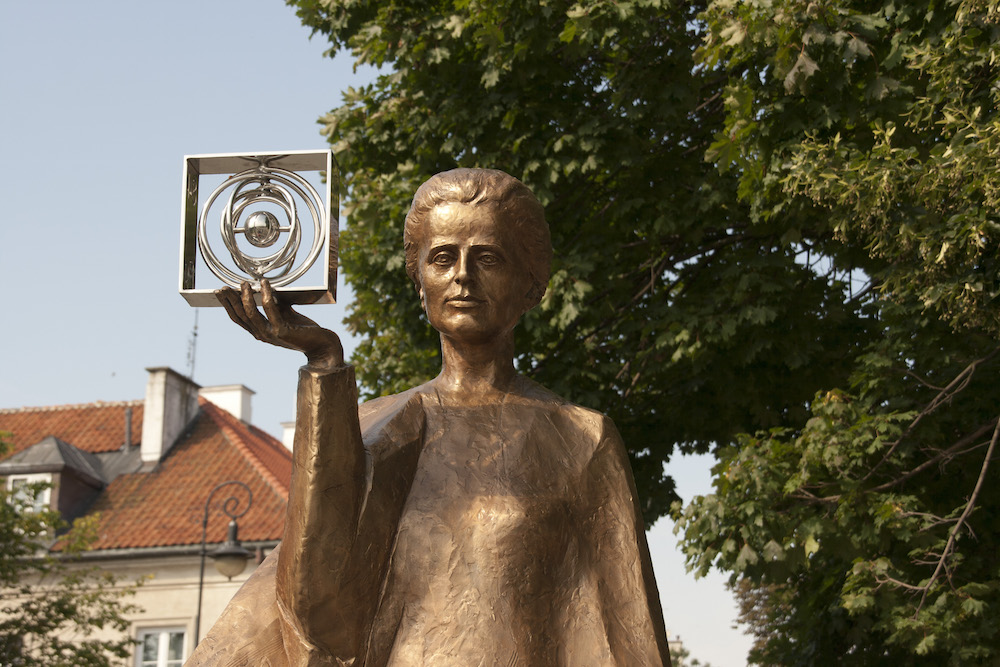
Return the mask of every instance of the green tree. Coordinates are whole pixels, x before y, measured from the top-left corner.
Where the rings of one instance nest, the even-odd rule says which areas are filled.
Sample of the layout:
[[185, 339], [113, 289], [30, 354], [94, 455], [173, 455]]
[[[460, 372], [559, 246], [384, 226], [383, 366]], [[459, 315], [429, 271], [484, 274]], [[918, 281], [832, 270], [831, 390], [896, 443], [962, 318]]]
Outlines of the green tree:
[[615, 419], [629, 447], [647, 522], [664, 514], [676, 497], [663, 465], [675, 451], [708, 451], [715, 443], [730, 444], [738, 433], [800, 424], [815, 391], [847, 380], [850, 360], [868, 333], [859, 302], [845, 299], [843, 282], [804, 263], [803, 225], [751, 220], [749, 205], [737, 199], [738, 174], [707, 168], [702, 157], [723, 128], [725, 72], [698, 65], [693, 57], [702, 37], [698, 15], [703, 3], [662, 0], [435, 0], [350, 3], [293, 0], [302, 21], [330, 40], [331, 50], [350, 49], [359, 63], [380, 67], [375, 83], [346, 92], [343, 103], [320, 120], [337, 156], [348, 193], [349, 225], [342, 239], [343, 267], [356, 296], [347, 326], [362, 339], [354, 358], [365, 393], [378, 396], [427, 380], [440, 366], [438, 342], [422, 315], [403, 268], [401, 230], [408, 203], [419, 183], [436, 172], [459, 166], [499, 167], [526, 182], [545, 205], [556, 251], [548, 295], [516, 331], [517, 367], [544, 385], [578, 403], [600, 409]]
[[381, 73], [321, 120], [340, 162], [351, 199], [343, 262], [357, 297], [348, 326], [364, 339], [354, 359], [368, 394], [387, 393], [427, 378], [438, 366], [436, 338], [422, 320], [402, 269], [401, 226], [410, 195], [427, 175], [455, 166], [497, 166], [524, 180], [545, 204], [557, 254], [548, 296], [518, 331], [519, 368], [573, 401], [605, 410], [617, 421], [630, 448], [647, 521], [661, 515], [675, 495], [662, 465], [674, 452], [717, 450], [716, 492], [678, 511], [690, 563], [699, 573], [717, 565], [755, 593], [762, 623], [754, 659], [767, 664], [907, 664], [997, 660], [996, 485], [990, 483], [997, 431], [998, 237], [998, 3], [979, 0], [695, 2], [661, 0], [340, 2], [294, 1], [302, 21]]
[[[125, 615], [138, 610], [126, 598], [134, 593], [134, 586], [121, 586], [112, 574], [95, 568], [86, 568], [72, 562], [95, 536], [96, 516], [77, 519], [69, 531], [57, 512], [49, 510], [34, 511], [35, 498], [44, 488], [44, 484], [31, 484], [11, 493], [0, 483], [0, 666], [91, 667], [110, 666], [130, 657], [134, 642], [128, 637], [129, 623]], [[111, 639], [94, 639], [90, 634], [98, 629], [120, 635]], [[0, 458], [10, 449], [0, 432]], [[58, 552], [54, 554], [48, 549], [59, 532]]]
[[701, 65], [726, 75], [726, 121], [708, 154], [722, 170], [735, 175], [754, 226], [782, 221], [827, 232], [829, 241], [815, 247], [825, 265], [866, 286], [859, 290], [876, 336], [852, 356], [849, 380], [815, 394], [808, 419], [796, 426], [757, 431], [721, 448], [714, 493], [685, 507], [681, 521], [689, 563], [700, 573], [715, 565], [731, 572], [758, 641], [750, 658], [762, 664], [930, 664], [994, 664], [1000, 655], [996, 618], [1000, 594], [996, 557], [999, 523], [995, 460], [1000, 414], [997, 382], [1000, 278], [997, 273], [1000, 128], [998, 79], [1000, 16], [997, 2], [942, 0], [907, 2], [741, 2], [715, 1], [701, 17], [707, 30]]

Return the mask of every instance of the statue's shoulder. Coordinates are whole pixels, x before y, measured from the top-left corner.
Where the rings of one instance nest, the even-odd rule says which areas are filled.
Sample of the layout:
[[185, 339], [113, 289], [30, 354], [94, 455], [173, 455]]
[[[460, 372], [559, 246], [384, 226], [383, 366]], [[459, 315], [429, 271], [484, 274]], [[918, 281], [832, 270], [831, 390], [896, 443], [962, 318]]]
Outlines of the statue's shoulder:
[[360, 404], [358, 410], [362, 438], [369, 449], [397, 448], [401, 444], [414, 442], [420, 438], [425, 424], [425, 417], [423, 405], [423, 398], [429, 383], [399, 393], [376, 398]]
[[405, 410], [417, 397], [422, 387], [415, 387], [400, 393], [383, 396], [366, 401], [359, 405], [359, 417], [362, 422], [382, 419], [386, 417], [395, 415]]
[[609, 438], [620, 440], [620, 436], [611, 418], [599, 411], [576, 404], [568, 400], [534, 381], [524, 377], [518, 377], [518, 400], [549, 421], [565, 436], [578, 443], [594, 447]]
[[582, 406], [572, 402], [531, 379], [523, 376], [517, 376], [517, 394], [533, 404], [545, 407], [553, 411], [575, 416], [601, 421], [610, 419], [600, 411]]

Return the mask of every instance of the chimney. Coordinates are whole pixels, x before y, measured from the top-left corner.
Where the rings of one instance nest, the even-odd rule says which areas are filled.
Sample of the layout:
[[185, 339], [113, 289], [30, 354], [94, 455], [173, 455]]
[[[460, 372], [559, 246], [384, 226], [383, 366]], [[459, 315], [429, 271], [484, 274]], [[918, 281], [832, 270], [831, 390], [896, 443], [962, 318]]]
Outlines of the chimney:
[[241, 384], [235, 385], [224, 385], [201, 388], [199, 393], [202, 397], [230, 413], [245, 423], [251, 423], [251, 401], [254, 391]]
[[287, 421], [285, 422], [281, 422], [282, 432], [282, 444], [288, 449], [292, 451], [293, 447], [295, 428], [295, 421]]
[[141, 457], [143, 469], [151, 469], [160, 461], [197, 413], [197, 391], [199, 386], [187, 378], [167, 367], [146, 368], [149, 375], [146, 391], [142, 430], [141, 449]]

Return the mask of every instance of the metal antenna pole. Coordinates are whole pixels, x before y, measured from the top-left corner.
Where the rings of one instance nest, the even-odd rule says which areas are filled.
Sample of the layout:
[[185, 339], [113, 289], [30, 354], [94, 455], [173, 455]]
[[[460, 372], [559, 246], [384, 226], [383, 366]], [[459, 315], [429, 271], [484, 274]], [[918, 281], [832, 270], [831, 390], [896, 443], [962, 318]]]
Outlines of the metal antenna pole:
[[188, 379], [193, 382], [193, 377], [195, 368], [196, 354], [196, 348], [198, 332], [198, 318], [199, 310], [195, 308], [195, 316], [193, 329], [188, 342], [187, 359], [188, 372], [187, 375]]

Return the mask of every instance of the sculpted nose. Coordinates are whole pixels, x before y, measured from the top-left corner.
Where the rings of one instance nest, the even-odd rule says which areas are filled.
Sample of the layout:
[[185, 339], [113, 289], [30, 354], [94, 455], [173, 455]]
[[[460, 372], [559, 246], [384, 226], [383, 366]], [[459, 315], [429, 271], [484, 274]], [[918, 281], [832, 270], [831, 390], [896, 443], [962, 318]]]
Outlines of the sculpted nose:
[[471, 279], [471, 269], [469, 256], [466, 254], [462, 254], [456, 264], [456, 268], [454, 280], [456, 284], [468, 284]]

